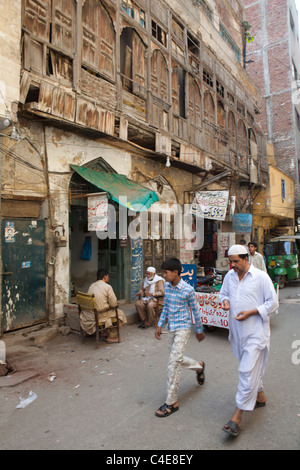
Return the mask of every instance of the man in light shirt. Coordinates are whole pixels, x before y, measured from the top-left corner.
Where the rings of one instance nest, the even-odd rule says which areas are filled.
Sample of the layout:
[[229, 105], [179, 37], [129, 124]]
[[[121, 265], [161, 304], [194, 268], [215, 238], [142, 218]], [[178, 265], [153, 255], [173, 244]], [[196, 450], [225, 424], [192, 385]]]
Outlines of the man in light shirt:
[[257, 243], [252, 241], [248, 243], [249, 255], [249, 262], [255, 267], [265, 272], [267, 272], [266, 266], [263, 257], [260, 253], [256, 251], [257, 249]]
[[263, 390], [262, 380], [266, 367], [268, 357], [270, 341], [270, 326], [269, 317], [278, 307], [278, 302], [274, 287], [269, 276], [249, 263], [247, 249], [241, 245], [234, 245], [229, 249], [228, 254], [232, 268], [225, 277], [220, 293], [222, 308], [230, 311], [229, 318], [229, 337], [233, 353], [239, 361], [239, 382], [236, 397], [236, 409], [231, 419], [222, 429], [235, 437], [240, 433], [240, 425], [243, 411], [249, 411], [266, 405], [266, 397]]

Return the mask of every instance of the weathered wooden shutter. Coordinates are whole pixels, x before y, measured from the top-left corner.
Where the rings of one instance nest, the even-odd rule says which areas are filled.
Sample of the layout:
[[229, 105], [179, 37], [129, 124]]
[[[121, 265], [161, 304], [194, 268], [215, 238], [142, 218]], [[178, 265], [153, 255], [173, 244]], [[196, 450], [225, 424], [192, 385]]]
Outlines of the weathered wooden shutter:
[[98, 11], [98, 7], [97, 3], [87, 0], [84, 4], [82, 11], [82, 63], [90, 66], [94, 69], [98, 70], [99, 63], [98, 62], [98, 50], [97, 46], [98, 34], [98, 24], [99, 20], [97, 12]]
[[146, 96], [146, 69], [145, 54], [146, 48], [144, 44], [141, 39], [135, 31], [132, 31], [132, 77], [133, 81], [132, 92], [136, 94], [145, 98]]
[[42, 39], [45, 41], [49, 41], [50, 22], [51, 6], [51, 0], [25, 0], [23, 6], [23, 25], [28, 32], [37, 38]]
[[109, 77], [109, 78], [114, 79], [115, 69], [115, 59], [114, 55], [115, 51], [115, 33], [112, 21], [105, 9], [101, 5], [100, 12], [100, 40], [99, 61], [100, 71]]
[[52, 38], [51, 43], [56, 46], [72, 54], [74, 51], [74, 44], [73, 37], [74, 39], [73, 26], [75, 23], [75, 5], [74, 0], [52, 0]]
[[192, 78], [190, 78], [189, 85], [189, 119], [191, 123], [200, 128], [201, 126], [201, 97], [199, 88], [196, 83]]

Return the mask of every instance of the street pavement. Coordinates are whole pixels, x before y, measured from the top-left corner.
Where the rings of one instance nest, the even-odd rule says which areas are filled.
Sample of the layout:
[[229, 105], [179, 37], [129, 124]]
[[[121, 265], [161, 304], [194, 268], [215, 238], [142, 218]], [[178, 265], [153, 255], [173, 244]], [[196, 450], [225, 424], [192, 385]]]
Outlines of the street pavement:
[[[167, 334], [163, 334], [160, 342], [154, 338], [154, 328], [143, 330], [131, 323], [122, 329], [123, 343], [110, 345], [103, 341], [96, 350], [94, 338], [87, 338], [83, 345], [76, 334], [58, 335], [43, 344], [28, 346], [22, 355], [12, 358], [16, 371], [7, 377], [0, 377], [0, 418], [1, 450], [95, 450], [112, 451], [110, 456], [121, 456], [123, 451], [140, 451], [147, 450], [156, 455], [158, 450], [166, 452], [173, 450], [182, 455], [198, 455], [200, 450], [296, 450], [300, 448], [300, 374], [300, 283], [280, 290], [280, 311], [271, 319], [272, 335], [270, 355], [264, 382], [265, 391], [268, 399], [267, 406], [244, 414], [241, 434], [236, 438], [231, 438], [221, 428], [230, 418], [235, 408], [235, 396], [238, 379], [237, 362], [233, 356], [227, 337], [229, 332], [223, 328], [207, 333], [205, 340], [199, 343], [193, 333], [186, 348], [186, 355], [205, 362], [206, 382], [201, 388], [197, 383], [195, 372], [182, 369], [179, 400], [179, 411], [166, 418], [156, 418], [155, 410], [166, 401], [166, 369], [168, 357]], [[31, 391], [36, 399], [23, 408], [16, 408], [21, 402], [20, 397], [27, 399]]]

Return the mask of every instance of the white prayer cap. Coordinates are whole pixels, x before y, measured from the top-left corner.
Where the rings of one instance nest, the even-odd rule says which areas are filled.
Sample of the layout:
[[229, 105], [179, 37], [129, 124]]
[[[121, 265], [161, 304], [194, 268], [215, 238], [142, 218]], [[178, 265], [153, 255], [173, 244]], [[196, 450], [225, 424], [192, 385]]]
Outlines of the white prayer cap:
[[147, 272], [156, 273], [156, 269], [153, 267], [148, 267], [146, 271]]
[[238, 244], [236, 245], [231, 246], [229, 250], [228, 251], [228, 256], [234, 255], [247, 254], [248, 254], [248, 252], [245, 246], [243, 245]]

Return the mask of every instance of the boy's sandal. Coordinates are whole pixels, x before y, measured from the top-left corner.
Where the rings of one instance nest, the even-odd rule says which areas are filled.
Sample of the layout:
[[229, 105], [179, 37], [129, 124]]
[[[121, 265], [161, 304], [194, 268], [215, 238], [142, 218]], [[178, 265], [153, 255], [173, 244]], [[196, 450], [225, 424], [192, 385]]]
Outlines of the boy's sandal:
[[[155, 413], [156, 416], [159, 417], [166, 417], [177, 411], [179, 408], [178, 406], [174, 407], [173, 405], [167, 405], [166, 403], [160, 407]], [[158, 412], [161, 411], [161, 413]]]
[[205, 381], [205, 377], [204, 373], [205, 365], [204, 361], [202, 361], [203, 365], [201, 370], [196, 372], [197, 376], [197, 381], [199, 385], [203, 385]]

